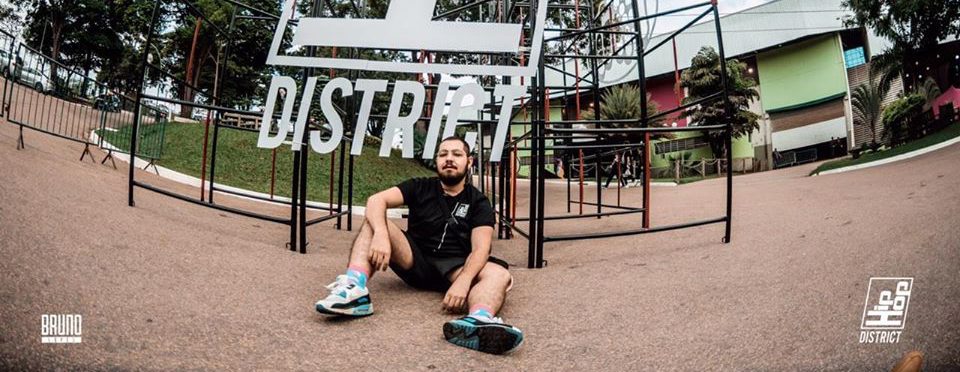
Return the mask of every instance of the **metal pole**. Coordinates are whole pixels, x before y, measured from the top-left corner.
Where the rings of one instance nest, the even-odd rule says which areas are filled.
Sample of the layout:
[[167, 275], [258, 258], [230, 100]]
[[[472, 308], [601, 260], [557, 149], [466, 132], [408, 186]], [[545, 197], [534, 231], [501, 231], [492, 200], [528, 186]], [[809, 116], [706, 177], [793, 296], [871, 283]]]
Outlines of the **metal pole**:
[[[531, 145], [530, 160], [528, 171], [530, 197], [529, 208], [528, 268], [541, 268], [539, 253], [541, 243], [538, 239], [538, 231], [542, 220], [539, 214], [539, 189], [538, 185], [539, 179], [539, 165], [543, 152], [539, 145], [537, 128], [541, 123], [540, 115], [542, 114], [543, 104], [539, 89], [541, 85], [538, 81], [543, 79], [543, 61], [541, 59], [538, 69], [538, 76], [533, 79], [529, 90], [533, 108], [528, 113], [534, 134], [530, 141]], [[537, 1], [531, 1], [529, 7], [528, 18], [530, 22], [531, 31], [536, 27], [534, 19], [536, 12]]]
[[[222, 112], [218, 112], [214, 119], [213, 137], [211, 147], [209, 183], [209, 190], [208, 201], [213, 204], [214, 186], [218, 142], [220, 127], [220, 120], [222, 116]], [[224, 47], [224, 52], [222, 58], [222, 63], [224, 67], [219, 73], [218, 81], [223, 81], [226, 73], [229, 57], [231, 43], [229, 40]], [[213, 102], [216, 106], [220, 106], [220, 98], [223, 87], [223, 83], [218, 85], [214, 92]], [[234, 8], [227, 33], [232, 38], [237, 14], [237, 8]]]
[[[307, 181], [308, 177], [308, 172], [309, 144], [310, 136], [306, 135], [303, 140], [304, 144], [300, 147], [299, 151], [301, 159], [299, 173], [300, 171], [299, 188], [299, 217], [297, 221], [297, 226], [300, 238], [299, 245], [299, 253], [306, 254], [307, 239], [306, 234], [306, 220], [307, 216], [306, 212], [307, 192], [308, 185]], [[309, 128], [309, 122], [304, 124]]]
[[349, 156], [348, 185], [347, 210], [347, 231], [352, 231], [352, 206], [353, 202], [354, 182], [354, 166], [355, 156], [351, 155]]
[[[599, 70], [595, 59], [591, 58], [590, 62], [592, 82], [594, 120], [601, 120], [600, 109], [601, 105], [600, 98]], [[597, 181], [596, 185], [597, 199], [597, 209], [598, 219], [600, 218], [599, 214], [602, 213], [602, 187], [601, 185], [602, 177], [601, 173], [602, 167], [600, 156], [600, 150], [596, 154], [596, 166], [595, 170]], [[588, 29], [592, 29], [596, 27], [597, 16], [595, 16], [593, 7], [589, 7], [589, 16]], [[594, 37], [588, 37], [588, 47], [590, 55], [597, 55], [596, 41]], [[596, 126], [599, 127], [598, 123]]]
[[[644, 56], [644, 49], [643, 40], [640, 22], [635, 20], [634, 25], [637, 60], [638, 80], [640, 90], [641, 128], [649, 128], [647, 105], [647, 97]], [[642, 207], [644, 210], [642, 216], [642, 225], [645, 229], [649, 227], [649, 192], [650, 194], [649, 182], [643, 187], [642, 194]], [[644, 135], [643, 161], [646, 168], [644, 170], [647, 175], [649, 175], [649, 148], [647, 147], [649, 143], [649, 132]], [[639, 9], [636, 1], [632, 1], [632, 12], [635, 19], [640, 17]]]
[[159, 14], [160, 1], [157, 1], [152, 12], [150, 27], [148, 31], [146, 41], [140, 63], [140, 80], [138, 84], [134, 112], [134, 123], [131, 136], [130, 145], [130, 157], [128, 177], [128, 206], [135, 206], [134, 196], [135, 170], [135, 157], [137, 145], [138, 128], [142, 119], [140, 118], [141, 108], [141, 101], [143, 93], [144, 80], [146, 79], [147, 60], [149, 53], [149, 46], [153, 40], [153, 28], [157, 22]]
[[729, 97], [729, 90], [728, 81], [726, 76], [728, 71], [726, 65], [720, 18], [718, 9], [717, 0], [712, 0], [716, 31], [718, 42], [718, 46], [721, 82], [723, 86], [724, 94], [725, 116], [727, 120], [726, 137], [726, 159], [727, 167], [726, 184], [727, 188], [726, 197], [726, 213], [725, 234], [723, 240], [724, 243], [729, 243], [731, 239], [732, 209], [732, 150], [732, 140], [733, 132], [732, 121], [730, 120], [732, 107]]
[[[289, 249], [292, 251], [297, 251], [297, 232], [298, 210], [297, 206], [299, 199], [299, 175], [301, 151], [292, 151], [293, 159], [290, 206], [290, 244]], [[296, 94], [293, 92], [288, 92], [288, 94]]]

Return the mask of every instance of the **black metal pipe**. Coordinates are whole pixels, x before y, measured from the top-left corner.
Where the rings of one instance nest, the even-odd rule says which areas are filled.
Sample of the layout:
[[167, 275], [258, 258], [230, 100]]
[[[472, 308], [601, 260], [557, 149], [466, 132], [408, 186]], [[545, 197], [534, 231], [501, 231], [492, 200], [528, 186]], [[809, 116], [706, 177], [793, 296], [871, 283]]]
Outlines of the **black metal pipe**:
[[154, 4], [151, 18], [150, 29], [148, 30], [140, 66], [140, 79], [137, 85], [136, 101], [130, 147], [131, 158], [129, 163], [128, 182], [128, 206], [134, 207], [135, 203], [134, 199], [135, 169], [135, 157], [138, 133], [138, 129], [140, 120], [140, 103], [143, 98], [143, 89], [146, 71], [146, 65], [149, 53], [149, 47], [152, 42], [154, 37], [153, 27], [156, 23], [159, 15], [160, 0]]
[[[299, 175], [301, 151], [292, 151], [293, 160], [291, 188], [290, 221], [290, 238], [289, 249], [292, 251], [297, 251], [298, 245], [297, 228], [295, 224], [298, 218], [299, 187]], [[299, 239], [303, 239], [302, 235]]]
[[726, 146], [727, 174], [726, 184], [727, 188], [726, 193], [726, 201], [725, 234], [723, 240], [724, 243], [729, 243], [731, 238], [732, 208], [732, 184], [733, 174], [732, 170], [733, 162], [732, 152], [733, 152], [732, 144], [733, 130], [731, 117], [733, 108], [729, 96], [729, 82], [726, 76], [728, 72], [726, 63], [721, 26], [721, 21], [717, 5], [713, 5], [714, 18], [718, 43], [721, 82], [723, 86], [725, 106], [725, 115], [727, 119]]
[[545, 237], [546, 242], [551, 242], [577, 240], [584, 240], [617, 237], [636, 235], [660, 232], [702, 226], [727, 221], [726, 217], [720, 217], [718, 218], [698, 221], [680, 224], [654, 227], [646, 229], [639, 229], [610, 232], [606, 232], [583, 234], [557, 235]]
[[313, 219], [309, 220], [305, 222], [305, 226], [311, 226], [315, 224], [319, 223], [336, 218], [341, 215], [342, 215], [348, 212], [339, 212], [332, 214], [323, 216]]
[[347, 179], [348, 183], [347, 212], [347, 231], [352, 231], [353, 219], [352, 209], [353, 205], [354, 183], [354, 168], [355, 156], [351, 154], [349, 157], [348, 178]]
[[[544, 216], [543, 219], [546, 220], [558, 220], [575, 219], [595, 217], [599, 217], [619, 215], [641, 213], [645, 211], [641, 208], [633, 209], [609, 212], [584, 214], [553, 216]], [[517, 218], [516, 221], [528, 221], [530, 220], [527, 216], [522, 218]]]
[[225, 107], [192, 102], [188, 101], [144, 94], [140, 97], [142, 98], [149, 99], [181, 105], [185, 105], [191, 107], [202, 108], [213, 111], [219, 111], [227, 113], [232, 113], [255, 116], [259, 117], [262, 116], [262, 112], [254, 112]]
[[290, 225], [290, 220], [282, 218], [261, 214], [217, 204], [211, 204], [189, 197], [185, 196], [169, 191], [138, 181], [133, 181], [135, 186], [177, 199], [198, 205], [240, 215], [252, 218], [286, 225]]
[[708, 14], [709, 14], [713, 11], [713, 7], [711, 7], [679, 29], [678, 29], [673, 32], [668, 36], [652, 47], [647, 50], [643, 55], [645, 56], [651, 53], [656, 50], [667, 42], [672, 40], [678, 35], [684, 31], [691, 27]]
[[[213, 189], [217, 192], [237, 196], [239, 197], [253, 199], [279, 205], [290, 206], [291, 202], [283, 200], [273, 199], [266, 197], [236, 191], [215, 186]], [[330, 211], [333, 209], [329, 207], [315, 206], [307, 205], [307, 208], [314, 210]]]
[[[639, 207], [632, 207], [619, 205], [615, 205], [603, 203], [599, 204], [605, 207], [618, 209], [625, 210], [642, 210], [645, 208]], [[599, 203], [583, 201], [583, 204], [596, 206]], [[580, 201], [576, 200], [573, 200], [574, 203], [578, 203]], [[600, 214], [601, 216], [604, 214]]]
[[589, 28], [575, 32], [568, 33], [557, 36], [544, 39], [544, 42], [559, 40], [579, 35], [621, 26], [633, 23], [638, 23], [641, 21], [680, 12], [705, 6], [712, 5], [712, 2], [709, 1], [674, 9], [668, 11], [647, 15], [627, 20]]

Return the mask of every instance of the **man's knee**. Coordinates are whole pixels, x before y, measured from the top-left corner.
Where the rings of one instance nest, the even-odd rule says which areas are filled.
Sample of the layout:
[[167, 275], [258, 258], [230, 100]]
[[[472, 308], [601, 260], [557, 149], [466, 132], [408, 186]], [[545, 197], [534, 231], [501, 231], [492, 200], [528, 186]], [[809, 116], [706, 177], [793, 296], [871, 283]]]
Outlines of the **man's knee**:
[[479, 274], [479, 280], [489, 280], [499, 282], [505, 285], [512, 282], [512, 276], [507, 269], [500, 265], [492, 262], [487, 262]]

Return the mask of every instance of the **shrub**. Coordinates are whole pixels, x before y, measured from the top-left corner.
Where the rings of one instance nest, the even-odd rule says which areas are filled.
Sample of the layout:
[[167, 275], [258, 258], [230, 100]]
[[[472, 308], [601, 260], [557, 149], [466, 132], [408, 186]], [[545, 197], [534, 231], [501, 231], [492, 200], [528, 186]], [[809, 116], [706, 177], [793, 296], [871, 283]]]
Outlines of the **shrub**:
[[890, 147], [894, 147], [906, 142], [908, 135], [911, 120], [921, 114], [925, 101], [922, 96], [915, 94], [903, 97], [893, 102], [884, 109], [882, 116], [882, 120], [884, 127], [883, 139]]

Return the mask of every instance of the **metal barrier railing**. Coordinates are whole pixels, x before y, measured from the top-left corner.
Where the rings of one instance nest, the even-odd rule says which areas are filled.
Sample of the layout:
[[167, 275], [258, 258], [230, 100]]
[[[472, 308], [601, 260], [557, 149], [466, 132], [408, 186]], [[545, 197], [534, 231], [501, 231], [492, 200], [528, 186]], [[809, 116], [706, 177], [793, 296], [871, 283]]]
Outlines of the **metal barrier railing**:
[[[103, 147], [108, 153], [101, 163], [112, 160], [112, 152], [129, 152], [124, 144], [128, 143], [136, 119], [134, 114], [136, 102], [108, 88], [86, 73], [57, 62], [52, 58], [20, 42], [11, 34], [0, 30], [0, 44], [4, 76], [2, 114], [10, 122], [21, 127], [18, 148], [26, 147], [22, 132], [24, 128], [83, 144], [84, 148], [79, 160], [84, 160], [88, 155], [94, 160], [89, 146]], [[162, 108], [141, 104], [141, 121], [140, 145], [136, 155], [152, 162], [162, 156], [165, 127], [167, 120], [166, 112]]]

